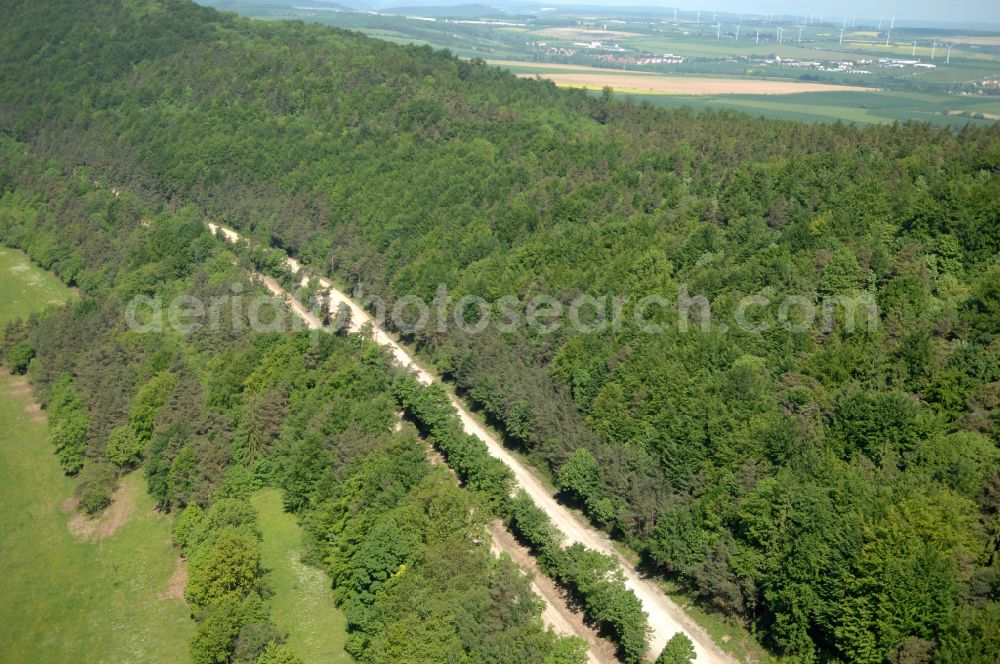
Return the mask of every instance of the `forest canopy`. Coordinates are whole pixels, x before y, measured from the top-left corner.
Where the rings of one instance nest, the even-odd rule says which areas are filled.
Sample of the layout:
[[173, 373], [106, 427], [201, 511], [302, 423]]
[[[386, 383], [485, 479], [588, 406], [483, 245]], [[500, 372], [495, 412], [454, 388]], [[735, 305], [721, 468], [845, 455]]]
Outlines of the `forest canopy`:
[[[212, 497], [251, 482], [281, 482], [293, 510], [302, 511], [356, 621], [356, 654], [389, 647], [372, 624], [419, 630], [426, 645], [483, 654], [501, 637], [539, 654], [552, 645], [530, 622], [499, 622], [485, 598], [468, 617], [475, 634], [429, 634], [447, 621], [414, 624], [400, 606], [389, 568], [363, 568], [369, 550], [322, 549], [329, 534], [380, 519], [378, 561], [422, 560], [413, 584], [436, 578], [437, 565], [459, 565], [479, 585], [521, 583], [511, 571], [480, 556], [456, 561], [446, 535], [407, 531], [413, 500], [459, 500], [417, 460], [407, 472], [381, 467], [395, 455], [414, 456], [413, 441], [387, 434], [394, 404], [389, 375], [363, 369], [366, 354], [338, 337], [314, 352], [292, 339], [205, 336], [151, 340], [120, 333], [120, 310], [137, 293], [216, 292], [239, 277], [201, 223], [211, 218], [390, 302], [412, 294], [430, 300], [442, 283], [454, 297], [514, 298], [660, 294], [674, 299], [680, 287], [709, 300], [719, 321], [730, 321], [740, 296], [793, 295], [818, 304], [824, 297], [865, 295], [878, 304], [878, 325], [753, 333], [717, 325], [647, 334], [629, 324], [597, 334], [416, 331], [406, 338], [556, 483], [563, 498], [640, 554], [649, 569], [682, 581], [705, 605], [740, 619], [775, 651], [808, 661], [995, 661], [1000, 655], [1000, 463], [1000, 126], [943, 130], [921, 123], [866, 127], [778, 122], [727, 112], [668, 111], [555, 88], [448, 54], [313, 25], [249, 21], [178, 1], [120, 0], [105, 3], [5, 2], [0, 37], [0, 236], [93, 297], [9, 336], [5, 344], [52, 405], [54, 447], [67, 472], [80, 472], [96, 508], [116, 470], [142, 464], [164, 508], [211, 507]], [[211, 583], [198, 595], [219, 634], [264, 621], [254, 601], [263, 592], [252, 574], [220, 604]], [[399, 483], [384, 500], [355, 512], [346, 494], [380, 472]], [[333, 461], [333, 475], [308, 464], [320, 451]], [[290, 365], [307, 375], [327, 367], [312, 387], [292, 375]], [[253, 532], [230, 534], [252, 550]], [[331, 398], [347, 399], [344, 411], [330, 411]]]

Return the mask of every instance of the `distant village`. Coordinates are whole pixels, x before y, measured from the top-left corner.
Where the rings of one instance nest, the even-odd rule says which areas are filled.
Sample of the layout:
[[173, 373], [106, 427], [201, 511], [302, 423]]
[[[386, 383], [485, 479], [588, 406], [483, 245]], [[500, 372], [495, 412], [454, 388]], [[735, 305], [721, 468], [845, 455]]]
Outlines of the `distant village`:
[[772, 58], [766, 58], [756, 61], [757, 63], [767, 65], [799, 68], [818, 71], [866, 75], [871, 74], [874, 68], [902, 69], [909, 67], [920, 69], [932, 69], [937, 68], [935, 64], [923, 62], [917, 59], [894, 59], [888, 58], [835, 61], [826, 61], [798, 60], [776, 56]]
[[685, 57], [673, 54], [651, 55], [615, 55], [622, 53], [627, 53], [629, 50], [614, 42], [602, 41], [591, 41], [589, 42], [574, 42], [572, 47], [561, 47], [542, 42], [527, 42], [528, 46], [536, 48], [546, 55], [551, 56], [573, 57], [579, 52], [583, 52], [592, 59], [607, 63], [626, 65], [640, 65], [680, 64], [685, 62]]
[[[670, 53], [660, 54], [648, 54], [630, 53], [628, 49], [617, 42], [606, 40], [594, 40], [586, 42], [575, 42], [570, 46], [563, 46], [540, 42], [527, 42], [527, 45], [550, 57], [573, 57], [579, 55], [607, 64], [640, 66], [649, 65], [682, 64], [691, 59]], [[885, 58], [829, 61], [805, 60], [776, 56], [770, 57], [734, 57], [719, 58], [723, 61], [734, 62], [747, 62], [756, 65], [768, 66], [791, 67], [822, 72], [864, 75], [871, 75], [875, 69], [935, 69], [937, 65], [917, 59]]]

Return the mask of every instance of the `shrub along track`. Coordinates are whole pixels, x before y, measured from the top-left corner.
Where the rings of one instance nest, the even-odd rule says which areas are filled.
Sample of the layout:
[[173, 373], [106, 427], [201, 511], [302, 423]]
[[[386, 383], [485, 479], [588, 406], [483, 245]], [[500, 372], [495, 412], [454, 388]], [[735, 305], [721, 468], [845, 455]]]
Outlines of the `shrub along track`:
[[[686, 634], [693, 641], [698, 664], [727, 664], [736, 661], [715, 644], [705, 630], [691, 620], [675, 602], [667, 596], [654, 580], [641, 577], [631, 562], [621, 555], [607, 536], [586, 524], [577, 516], [557, 501], [530, 470], [478, 422], [471, 412], [452, 394], [450, 399], [460, 418], [464, 430], [485, 443], [491, 455], [501, 460], [513, 472], [518, 486], [525, 491], [565, 537], [566, 544], [578, 543], [618, 560], [626, 579], [626, 586], [634, 592], [648, 615], [651, 629], [649, 653], [654, 659], [672, 635], [678, 632]], [[399, 365], [413, 372], [417, 380], [425, 386], [437, 381], [433, 375], [421, 366], [386, 331], [379, 327], [366, 311], [327, 279], [318, 277], [317, 282], [328, 294], [328, 307], [333, 315], [341, 305], [347, 306], [351, 314], [349, 330], [358, 333], [366, 324], [371, 326], [374, 341], [389, 350]], [[258, 275], [272, 293], [285, 301], [310, 329], [322, 329], [323, 322], [270, 277]], [[210, 232], [233, 244], [241, 239], [237, 232], [208, 222]], [[293, 258], [288, 258], [285, 265], [293, 275], [304, 274], [303, 266]], [[304, 285], [309, 283], [310, 276], [302, 276], [299, 281]], [[578, 634], [586, 640], [587, 634]]]

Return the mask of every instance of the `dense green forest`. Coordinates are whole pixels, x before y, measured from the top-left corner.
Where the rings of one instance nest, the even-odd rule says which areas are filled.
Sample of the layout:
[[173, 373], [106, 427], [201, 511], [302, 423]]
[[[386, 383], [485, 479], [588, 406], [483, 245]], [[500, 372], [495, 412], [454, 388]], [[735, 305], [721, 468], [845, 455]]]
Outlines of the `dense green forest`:
[[[634, 323], [596, 333], [423, 331], [408, 339], [561, 488], [564, 498], [642, 555], [648, 570], [680, 579], [706, 604], [742, 620], [774, 650], [805, 661], [990, 662], [1000, 657], [1000, 260], [1000, 127], [939, 130], [923, 123], [863, 128], [757, 120], [735, 113], [670, 111], [567, 91], [428, 49], [396, 46], [320, 26], [250, 22], [184, 2], [3, 2], [0, 32], [0, 129], [7, 135], [0, 158], [0, 236], [94, 297], [6, 336], [8, 346], [35, 353], [31, 372], [57, 423], [53, 440], [68, 471], [79, 471], [88, 503], [99, 506], [119, 465], [144, 463], [152, 489], [165, 508], [204, 503], [262, 481], [282, 484], [329, 561], [355, 628], [354, 654], [382, 662], [394, 634], [486, 659], [496, 646], [540, 658], [561, 647], [540, 631], [522, 592], [488, 591], [519, 583], [517, 574], [482, 555], [457, 558], [452, 536], [475, 542], [476, 522], [446, 534], [410, 515], [434, 491], [443, 502], [467, 500], [420, 460], [411, 435], [388, 435], [395, 399], [406, 399], [376, 349], [331, 336], [317, 352], [300, 339], [206, 335], [154, 340], [122, 332], [121, 305], [135, 294], [215, 293], [241, 278], [202, 226], [204, 216], [217, 220], [390, 301], [408, 294], [430, 299], [444, 283], [454, 298], [552, 295], [567, 302], [578, 294], [703, 295], [712, 303], [713, 325], [645, 334]], [[408, 615], [386, 590], [357, 589], [355, 563], [366, 551], [323, 550], [330, 533], [364, 526], [385, 513], [393, 527], [377, 534], [389, 560], [413, 560], [413, 582], [463, 598], [437, 597], [442, 606], [475, 606], [458, 623]], [[778, 297], [868, 296], [878, 304], [877, 326], [745, 331], [732, 323], [741, 296], [773, 297], [761, 319], [778, 320]], [[203, 606], [216, 634], [250, 623], [262, 634], [258, 579], [250, 572], [237, 597]], [[236, 521], [190, 541], [209, 561], [224, 546], [253, 547], [252, 517], [217, 512], [217, 502], [200, 518]], [[348, 494], [373, 486], [372, 474], [385, 473], [387, 495], [352, 504]], [[547, 533], [525, 515], [522, 536], [545, 555]], [[294, 460], [330, 454], [335, 472], [321, 477]], [[450, 564], [465, 581], [455, 588], [434, 576]], [[120, 197], [94, 190], [93, 182], [129, 192]], [[145, 210], [162, 211], [148, 228]], [[490, 510], [489, 491], [474, 494]]]
[[527, 578], [507, 556], [493, 557], [485, 525], [495, 514], [478, 494], [462, 490], [443, 466], [432, 464], [413, 426], [395, 429], [399, 375], [380, 348], [358, 336], [234, 332], [232, 321], [191, 334], [138, 332], [126, 326], [124, 299], [133, 294], [210, 296], [240, 283], [250, 295], [256, 289], [231, 254], [187, 211], [161, 214], [144, 226], [145, 209], [134, 201], [94, 188], [87, 177], [23, 156], [24, 146], [2, 138], [2, 174], [17, 190], [0, 198], [0, 229], [5, 240], [52, 259], [54, 269], [85, 285], [84, 298], [43, 317], [11, 323], [4, 332], [4, 357], [10, 359], [29, 348], [30, 376], [49, 413], [51, 443], [66, 472], [77, 474], [81, 508], [93, 512], [106, 506], [118, 475], [141, 465], [160, 508], [174, 512], [173, 540], [191, 566], [185, 596], [199, 625], [190, 650], [194, 663], [294, 664], [299, 659], [283, 644], [283, 635], [268, 618], [269, 579], [261, 564], [260, 533], [248, 495], [265, 484], [284, 488], [286, 508], [299, 516], [306, 528], [311, 561], [329, 571], [348, 620], [348, 651], [360, 662], [426, 662], [455, 661], [581, 663], [587, 648], [579, 639], [559, 639], [541, 626], [542, 606]]

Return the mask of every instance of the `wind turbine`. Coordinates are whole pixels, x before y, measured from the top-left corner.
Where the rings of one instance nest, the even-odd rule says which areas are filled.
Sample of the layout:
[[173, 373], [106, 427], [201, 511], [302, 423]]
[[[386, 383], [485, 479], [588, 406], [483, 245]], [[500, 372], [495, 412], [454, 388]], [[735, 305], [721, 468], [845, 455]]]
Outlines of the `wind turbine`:
[[717, 29], [717, 40], [721, 40], [721, 23], [717, 21], [715, 26]]
[[737, 26], [736, 31], [735, 39], [738, 43], [741, 27], [741, 19]]
[[911, 54], [911, 57], [915, 57], [916, 44], [917, 44], [916, 40], [913, 41], [913, 46]]
[[887, 47], [889, 47], [889, 44], [891, 35], [891, 31], [890, 29], [887, 33], [887, 35], [885, 45]]
[[890, 27], [889, 29], [890, 31], [894, 29], [894, 24], [895, 18], [894, 15], [891, 19], [890, 23]]
[[674, 12], [674, 17], [673, 19], [674, 25], [677, 25], [677, 10], [675, 7]]
[[931, 60], [935, 59], [936, 50], [937, 42], [933, 40], [932, 45], [932, 49]]
[[759, 29], [756, 30], [755, 39], [755, 44], [759, 44]]
[[839, 44], [842, 45], [844, 32], [846, 27], [842, 27], [840, 30]]
[[950, 64], [950, 54], [954, 44], [949, 44], [947, 43], [943, 44], [948, 50], [946, 60], [946, 64]]
[[781, 45], [782, 43], [782, 38], [783, 28], [779, 26], [777, 29], [777, 34], [778, 44]]
[[700, 10], [698, 10], [696, 16], [696, 25], [699, 25], [700, 27]]
[[882, 27], [883, 17], [880, 16], [877, 29], [880, 33]]
[[798, 28], [798, 43], [800, 44], [802, 40], [802, 36], [803, 28], [804, 27], [800, 26]]

